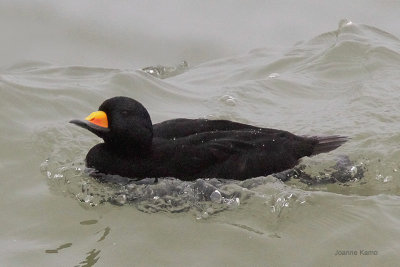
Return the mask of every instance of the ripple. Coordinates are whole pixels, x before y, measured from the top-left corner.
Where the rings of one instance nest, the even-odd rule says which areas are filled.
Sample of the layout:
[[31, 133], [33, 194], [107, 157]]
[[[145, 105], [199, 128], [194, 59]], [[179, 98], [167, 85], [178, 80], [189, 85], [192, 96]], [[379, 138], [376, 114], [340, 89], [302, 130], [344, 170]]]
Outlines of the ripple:
[[233, 96], [228, 95], [224, 95], [218, 99], [220, 100], [220, 101], [227, 105], [231, 106], [235, 106], [237, 101]]

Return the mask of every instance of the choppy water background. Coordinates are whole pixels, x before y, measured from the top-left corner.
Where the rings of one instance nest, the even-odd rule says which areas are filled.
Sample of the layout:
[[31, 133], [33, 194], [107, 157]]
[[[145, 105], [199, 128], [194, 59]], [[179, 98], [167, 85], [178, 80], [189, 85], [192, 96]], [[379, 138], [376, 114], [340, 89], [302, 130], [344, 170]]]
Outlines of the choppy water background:
[[[397, 5], [385, 1], [379, 8], [372, 2], [364, 2], [354, 16], [369, 25], [339, 19], [349, 14], [331, 3], [318, 7], [303, 4], [298, 12], [284, 4], [268, 6], [255, 2], [230, 6], [227, 10], [220, 4], [209, 6], [186, 4], [180, 7], [158, 3], [157, 10], [144, 4], [119, 3], [112, 7], [105, 4], [83, 6], [42, 1], [40, 3], [0, 4], [1, 21], [14, 26], [14, 31], [2, 22], [4, 45], [0, 75], [0, 127], [1, 215], [0, 260], [2, 266], [85, 266], [170, 265], [219, 266], [334, 265], [377, 265], [396, 266], [399, 260], [400, 214], [400, 154], [398, 144], [400, 140], [400, 43], [396, 21], [391, 20], [399, 10]], [[351, 140], [333, 152], [302, 160], [300, 167], [286, 184], [273, 177], [260, 177], [241, 182], [211, 179], [186, 182], [168, 178], [157, 184], [141, 183], [101, 184], [89, 177], [84, 167], [84, 158], [89, 148], [100, 141], [94, 135], [67, 123], [70, 119], [83, 117], [95, 110], [104, 99], [118, 95], [130, 96], [145, 104], [154, 123], [177, 117], [229, 119], [250, 124], [287, 130], [300, 135], [326, 135], [337, 134], [349, 136]], [[304, 20], [304, 14], [321, 19], [312, 30]], [[186, 43], [184, 37], [192, 28], [181, 21], [190, 21], [198, 26]], [[228, 31], [227, 20], [232, 28], [247, 34], [242, 38]], [[339, 251], [357, 251], [358, 255], [334, 256]], [[386, 20], [372, 18], [377, 9], [384, 13]], [[251, 12], [253, 20], [246, 20], [246, 15], [230, 17], [244, 11]], [[276, 21], [286, 13], [292, 15], [292, 21]], [[210, 16], [207, 22], [201, 20], [199, 12]], [[168, 22], [177, 29], [165, 32]], [[180, 12], [191, 19], [173, 17]], [[394, 30], [390, 34], [375, 24]], [[298, 25], [296, 34], [286, 30]], [[361, 251], [371, 251], [374, 255], [360, 255]], [[332, 13], [339, 17], [331, 24]]]

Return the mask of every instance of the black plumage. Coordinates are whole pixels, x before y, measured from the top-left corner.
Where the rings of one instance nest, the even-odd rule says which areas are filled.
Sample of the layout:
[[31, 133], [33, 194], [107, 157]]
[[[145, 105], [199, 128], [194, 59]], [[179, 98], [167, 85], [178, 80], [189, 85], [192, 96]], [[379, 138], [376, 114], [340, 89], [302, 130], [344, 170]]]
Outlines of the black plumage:
[[74, 120], [70, 122], [89, 130], [104, 139], [104, 143], [97, 144], [88, 153], [86, 157], [87, 166], [105, 174], [116, 174], [126, 177], [134, 178], [159, 177], [174, 177], [184, 180], [191, 180], [210, 177], [243, 180], [248, 178], [267, 175], [283, 171], [294, 167], [302, 157], [315, 155], [319, 153], [328, 152], [342, 145], [347, 139], [341, 136], [313, 137], [298, 136], [286, 131], [257, 127], [240, 123], [224, 120], [190, 119], [175, 119], [162, 122], [153, 125], [147, 111], [142, 104], [128, 97], [115, 97], [105, 101], [98, 109], [107, 115], [108, 127], [99, 126], [87, 120]]

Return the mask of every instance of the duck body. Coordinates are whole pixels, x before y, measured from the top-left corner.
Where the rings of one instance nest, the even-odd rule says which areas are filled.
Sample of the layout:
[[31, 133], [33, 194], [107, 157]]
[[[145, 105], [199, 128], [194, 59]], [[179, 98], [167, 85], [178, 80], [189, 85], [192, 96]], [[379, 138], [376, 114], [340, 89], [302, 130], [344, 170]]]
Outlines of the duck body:
[[189, 119], [174, 119], [152, 125], [150, 117], [147, 111], [138, 101], [125, 97], [115, 97], [105, 101], [98, 110], [105, 113], [109, 123], [106, 127], [100, 126], [93, 120], [80, 121], [74, 120], [70, 122], [89, 130], [104, 139], [104, 143], [97, 144], [87, 153], [86, 160], [87, 167], [96, 169], [99, 173], [110, 174], [115, 174], [126, 177], [139, 179], [144, 178], [174, 177], [183, 180], [194, 180], [200, 178], [220, 178], [242, 180], [259, 176], [264, 176], [286, 170], [294, 167], [302, 157], [315, 155], [324, 152], [330, 151], [338, 147], [348, 139], [340, 136], [316, 137], [308, 137], [298, 136], [286, 131], [258, 127], [225, 120]]

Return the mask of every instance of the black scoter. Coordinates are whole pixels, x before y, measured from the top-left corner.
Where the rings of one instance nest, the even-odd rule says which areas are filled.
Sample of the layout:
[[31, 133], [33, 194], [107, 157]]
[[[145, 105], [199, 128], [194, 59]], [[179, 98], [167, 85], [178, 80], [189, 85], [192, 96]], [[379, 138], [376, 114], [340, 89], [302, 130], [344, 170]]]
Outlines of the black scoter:
[[144, 106], [136, 100], [126, 97], [119, 96], [108, 99], [101, 104], [98, 111], [92, 113], [84, 120], [74, 120], [70, 122], [86, 129], [103, 139], [104, 143], [98, 144], [91, 148], [86, 157], [86, 167], [93, 168], [103, 174], [110, 174], [139, 179], [144, 178], [174, 177], [183, 180], [194, 180], [198, 178], [221, 178], [243, 180], [253, 177], [262, 176], [280, 172], [294, 167], [302, 157], [315, 155], [333, 150], [346, 142], [347, 138], [342, 136], [310, 137], [298, 136], [286, 131], [253, 126], [226, 120], [190, 119], [172, 119], [153, 125], [149, 114]]

